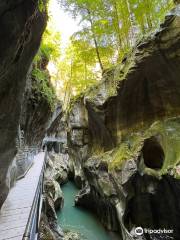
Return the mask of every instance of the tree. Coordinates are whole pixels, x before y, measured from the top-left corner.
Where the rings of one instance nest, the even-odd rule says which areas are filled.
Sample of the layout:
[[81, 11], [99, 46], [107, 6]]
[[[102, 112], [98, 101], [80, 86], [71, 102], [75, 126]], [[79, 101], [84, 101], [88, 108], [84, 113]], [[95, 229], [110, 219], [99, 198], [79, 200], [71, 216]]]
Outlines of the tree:
[[103, 47], [100, 40], [100, 35], [101, 29], [99, 28], [97, 23], [99, 19], [99, 14], [100, 10], [102, 13], [102, 1], [100, 0], [95, 1], [85, 0], [60, 0], [61, 4], [64, 8], [65, 10], [70, 12], [74, 17], [80, 16], [81, 17], [82, 31], [87, 34], [87, 35], [90, 40], [91, 45], [92, 43], [93, 42], [98, 62], [102, 72], [104, 71], [104, 67], [103, 60], [101, 54], [101, 50]]
[[65, 55], [59, 64], [60, 77], [64, 82], [64, 87], [66, 92], [66, 98], [68, 99], [73, 95], [78, 94], [86, 89], [98, 79], [99, 79], [99, 70], [103, 73], [107, 69], [121, 60], [128, 51], [134, 46], [136, 39], [158, 27], [160, 22], [164, 17], [166, 13], [173, 5], [173, 0], [98, 0], [94, 1], [90, 0], [59, 0], [61, 7], [75, 18], [79, 20], [79, 24], [82, 28], [72, 36], [70, 45], [69, 45]]

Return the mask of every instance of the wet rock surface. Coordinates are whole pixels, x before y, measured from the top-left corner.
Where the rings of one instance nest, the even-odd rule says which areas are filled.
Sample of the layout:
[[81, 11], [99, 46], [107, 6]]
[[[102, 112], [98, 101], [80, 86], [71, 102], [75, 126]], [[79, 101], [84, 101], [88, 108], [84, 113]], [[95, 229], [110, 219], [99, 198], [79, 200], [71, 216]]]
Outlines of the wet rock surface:
[[[42, 215], [42, 220], [40, 226], [40, 230], [39, 239], [45, 240], [48, 239], [49, 234], [51, 235], [52, 239], [62, 240], [64, 236], [64, 234], [58, 224], [56, 212], [57, 210], [61, 210], [64, 205], [64, 199], [62, 191], [60, 185], [61, 184], [65, 183], [68, 179], [68, 160], [67, 155], [65, 155], [61, 154], [61, 155], [51, 152], [52, 153], [48, 153], [47, 159], [47, 163], [45, 172], [44, 187], [45, 188], [44, 201]], [[44, 218], [45, 215], [45, 220]]]

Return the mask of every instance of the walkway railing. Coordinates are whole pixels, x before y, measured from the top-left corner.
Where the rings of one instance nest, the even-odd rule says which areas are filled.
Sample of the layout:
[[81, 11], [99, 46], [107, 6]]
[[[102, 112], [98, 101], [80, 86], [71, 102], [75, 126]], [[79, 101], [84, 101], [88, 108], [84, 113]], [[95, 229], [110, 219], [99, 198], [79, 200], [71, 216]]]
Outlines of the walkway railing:
[[0, 212], [0, 240], [8, 240], [12, 239], [25, 240], [36, 240], [37, 236], [40, 219], [40, 214], [42, 206], [43, 184], [44, 173], [46, 161], [46, 154], [42, 152], [35, 155], [33, 163], [31, 167], [24, 177], [17, 181], [15, 185], [11, 189], [6, 200], [3, 205]]
[[23, 236], [23, 240], [33, 240], [37, 239], [38, 232], [40, 220], [41, 213], [42, 207], [42, 199], [44, 191], [43, 183], [44, 177], [44, 173], [46, 165], [46, 162], [47, 154], [46, 152], [43, 167], [41, 171], [41, 173], [39, 177], [39, 181], [37, 187], [34, 199], [30, 213], [27, 225]]

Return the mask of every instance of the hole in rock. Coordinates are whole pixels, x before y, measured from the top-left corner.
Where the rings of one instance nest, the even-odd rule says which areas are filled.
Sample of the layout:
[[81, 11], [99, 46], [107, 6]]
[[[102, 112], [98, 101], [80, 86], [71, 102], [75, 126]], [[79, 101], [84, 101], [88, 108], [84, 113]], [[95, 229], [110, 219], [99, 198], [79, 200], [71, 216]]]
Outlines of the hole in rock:
[[145, 140], [144, 145], [142, 150], [144, 162], [145, 164], [148, 168], [157, 169], [161, 169], [163, 165], [165, 157], [165, 155], [162, 147], [158, 141], [159, 140], [155, 137], [151, 137], [151, 138]]

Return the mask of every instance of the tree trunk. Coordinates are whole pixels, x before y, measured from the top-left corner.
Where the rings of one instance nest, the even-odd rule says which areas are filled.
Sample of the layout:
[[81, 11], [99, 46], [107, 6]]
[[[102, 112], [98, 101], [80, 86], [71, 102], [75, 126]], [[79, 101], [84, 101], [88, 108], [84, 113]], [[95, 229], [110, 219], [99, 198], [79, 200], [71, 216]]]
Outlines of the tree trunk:
[[119, 17], [117, 6], [117, 4], [116, 0], [113, 0], [114, 9], [115, 13], [116, 23], [117, 30], [116, 30], [118, 37], [119, 46], [121, 47], [122, 45], [121, 36], [120, 35], [119, 22], [120, 22]]
[[71, 58], [70, 73], [69, 80], [67, 82], [65, 90], [64, 101], [64, 108], [66, 108], [69, 104], [72, 94], [72, 86], [71, 82], [72, 83], [73, 67], [73, 61]]
[[91, 30], [93, 37], [93, 39], [94, 43], [97, 56], [98, 60], [102, 73], [103, 73], [104, 69], [101, 59], [98, 45], [95, 34], [93, 28], [93, 22], [91, 17], [91, 13], [89, 9], [87, 9], [87, 10], [89, 17], [89, 21], [91, 26]]
[[130, 44], [132, 45], [133, 44], [134, 32], [134, 26], [132, 14], [131, 8], [129, 0], [126, 0], [127, 7], [129, 16], [130, 24], [130, 40], [131, 40]]
[[149, 28], [152, 29], [152, 25], [151, 14], [151, 10], [149, 0], [146, 0], [145, 3], [145, 7], [148, 11], [146, 13], [146, 17], [147, 23]]

